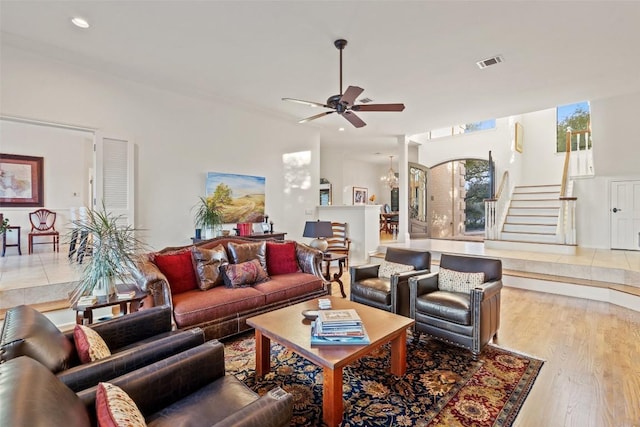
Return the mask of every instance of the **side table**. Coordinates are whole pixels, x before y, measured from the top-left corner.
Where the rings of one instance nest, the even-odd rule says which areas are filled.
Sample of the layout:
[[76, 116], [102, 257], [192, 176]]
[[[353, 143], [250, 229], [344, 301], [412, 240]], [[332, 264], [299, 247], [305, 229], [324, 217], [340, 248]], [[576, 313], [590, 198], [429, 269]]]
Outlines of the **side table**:
[[72, 305], [72, 309], [76, 311], [76, 323], [81, 325], [93, 323], [93, 310], [105, 307], [119, 305], [121, 314], [125, 315], [129, 312], [133, 313], [138, 311], [140, 307], [140, 302], [148, 295], [134, 285], [117, 285], [119, 292], [125, 292], [129, 290], [135, 290], [135, 295], [130, 298], [118, 298], [116, 294], [106, 299], [100, 299], [91, 305], [85, 306], [78, 306], [76, 302]]
[[[346, 259], [348, 255], [344, 254], [330, 252], [326, 252], [323, 257], [323, 262], [325, 265], [325, 269], [324, 276], [327, 281], [331, 282], [335, 282], [339, 284], [342, 297], [346, 299], [346, 294], [344, 290], [344, 286], [342, 281], [340, 279], [343, 273]], [[330, 266], [332, 261], [337, 261], [338, 265], [339, 271], [331, 276], [330, 271]]]
[[[20, 244], [21, 238], [21, 226], [8, 226], [4, 233], [2, 235], [2, 257], [5, 257], [6, 247], [18, 247], [18, 254], [21, 255], [21, 248]], [[13, 230], [17, 230], [17, 240], [15, 244], [6, 244], [6, 236], [7, 232], [12, 232]]]

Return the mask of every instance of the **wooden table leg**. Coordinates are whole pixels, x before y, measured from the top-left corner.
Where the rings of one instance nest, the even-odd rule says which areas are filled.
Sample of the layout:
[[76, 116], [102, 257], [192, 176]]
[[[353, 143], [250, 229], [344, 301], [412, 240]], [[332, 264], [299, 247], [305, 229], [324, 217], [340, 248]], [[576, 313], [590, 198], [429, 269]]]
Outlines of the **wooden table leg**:
[[268, 373], [270, 369], [270, 339], [262, 334], [262, 332], [257, 329], [255, 331], [255, 341], [256, 353], [255, 357], [256, 361], [256, 376], [261, 377]]
[[323, 421], [330, 427], [339, 426], [343, 417], [344, 408], [343, 407], [343, 389], [342, 385], [343, 379], [343, 372], [342, 368], [337, 368], [333, 369], [325, 367], [323, 370]]
[[340, 291], [343, 298], [346, 298], [346, 294], [344, 290], [344, 286], [342, 281], [340, 279], [343, 273], [344, 263], [345, 263], [344, 259], [339, 259], [338, 261], [338, 265], [339, 269], [338, 273], [334, 273], [333, 280], [337, 282], [338, 283], [340, 287]]
[[406, 329], [403, 329], [398, 336], [391, 341], [391, 367], [390, 369], [391, 373], [397, 376], [401, 376], [405, 374], [406, 370]]

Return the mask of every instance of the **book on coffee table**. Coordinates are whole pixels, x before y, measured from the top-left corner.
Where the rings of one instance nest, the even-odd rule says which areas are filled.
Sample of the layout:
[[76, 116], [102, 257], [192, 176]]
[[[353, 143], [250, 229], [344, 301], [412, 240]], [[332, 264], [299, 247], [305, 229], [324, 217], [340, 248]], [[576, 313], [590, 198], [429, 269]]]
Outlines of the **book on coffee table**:
[[319, 334], [317, 330], [317, 320], [311, 323], [311, 345], [365, 345], [370, 344], [370, 340], [363, 325], [361, 325], [361, 332], [351, 335], [347, 333], [331, 335], [329, 334]]

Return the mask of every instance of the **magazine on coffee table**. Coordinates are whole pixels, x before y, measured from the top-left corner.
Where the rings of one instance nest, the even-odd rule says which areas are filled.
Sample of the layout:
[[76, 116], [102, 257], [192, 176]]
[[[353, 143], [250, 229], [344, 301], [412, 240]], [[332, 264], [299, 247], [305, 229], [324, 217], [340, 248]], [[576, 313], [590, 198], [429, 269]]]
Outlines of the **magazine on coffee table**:
[[325, 345], [365, 345], [370, 344], [370, 340], [363, 325], [362, 327], [362, 333], [355, 336], [345, 335], [338, 335], [332, 336], [322, 335], [318, 335], [316, 328], [316, 322], [314, 321], [311, 325], [311, 340], [310, 342], [312, 346]]

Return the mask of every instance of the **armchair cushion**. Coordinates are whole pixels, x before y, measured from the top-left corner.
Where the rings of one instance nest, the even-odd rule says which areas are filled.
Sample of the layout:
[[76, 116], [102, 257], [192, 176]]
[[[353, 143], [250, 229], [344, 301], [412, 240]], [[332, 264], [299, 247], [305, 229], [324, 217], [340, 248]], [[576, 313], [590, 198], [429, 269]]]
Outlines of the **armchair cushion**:
[[463, 293], [443, 291], [435, 291], [418, 297], [416, 301], [416, 309], [419, 313], [457, 323], [461, 325], [471, 325], [471, 313], [470, 308], [471, 304], [470, 297], [470, 293]]
[[159, 269], [167, 278], [171, 286], [171, 294], [179, 294], [190, 290], [197, 289], [198, 285], [193, 266], [191, 254], [191, 250], [185, 250], [180, 252], [172, 254], [157, 254], [155, 257], [155, 262]]
[[443, 291], [466, 293], [468, 294], [474, 288], [481, 285], [484, 281], [485, 276], [484, 272], [479, 272], [475, 273], [450, 270], [445, 268], [440, 268], [438, 275], [438, 288]]
[[351, 288], [352, 294], [356, 288], [357, 294], [367, 301], [375, 302], [387, 306], [391, 306], [391, 291], [390, 280], [387, 278], [368, 278], [370, 279], [365, 279], [352, 283]]
[[226, 251], [221, 244], [212, 249], [207, 249], [195, 246], [191, 248], [194, 267], [197, 275], [198, 287], [202, 290], [207, 290], [219, 285], [225, 284], [220, 271], [221, 266], [229, 263]]
[[146, 423], [135, 403], [120, 387], [107, 383], [99, 383], [96, 393], [96, 410], [99, 427], [117, 427], [121, 426], [136, 427], [145, 427]]
[[83, 325], [76, 325], [74, 328], [74, 340], [77, 352], [81, 362], [83, 363], [87, 363], [102, 359], [111, 356], [111, 352], [105, 342], [96, 331]]
[[404, 264], [383, 260], [378, 271], [378, 276], [381, 278], [385, 278], [389, 279], [393, 274], [401, 273], [415, 270], [415, 266], [411, 265]]

